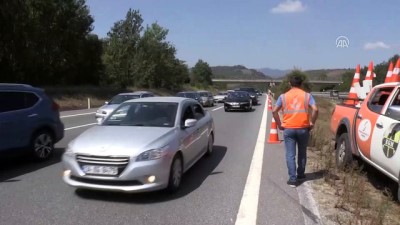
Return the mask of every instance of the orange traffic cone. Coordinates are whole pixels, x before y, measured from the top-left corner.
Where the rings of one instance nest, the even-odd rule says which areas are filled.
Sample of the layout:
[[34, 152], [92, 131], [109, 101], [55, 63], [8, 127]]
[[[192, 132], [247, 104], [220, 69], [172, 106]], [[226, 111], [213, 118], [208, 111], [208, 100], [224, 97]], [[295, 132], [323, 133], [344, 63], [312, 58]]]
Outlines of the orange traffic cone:
[[373, 77], [377, 76], [373, 73], [373, 64], [372, 60], [369, 64], [368, 70], [366, 74], [365, 80], [363, 82], [363, 87], [366, 92], [367, 93], [368, 93], [372, 90], [373, 84]]
[[273, 144], [280, 143], [279, 139], [278, 134], [277, 126], [274, 118], [272, 117], [271, 127], [270, 132], [268, 143]]
[[394, 82], [400, 82], [400, 77], [399, 72], [400, 74], [400, 57], [397, 61], [395, 68], [393, 70], [392, 77], [391, 81]]
[[272, 107], [272, 103], [270, 99], [268, 99], [268, 111], [272, 111], [273, 110]]
[[393, 66], [393, 62], [390, 62], [388, 71], [387, 72], [387, 73], [384, 83], [392, 82]]
[[359, 102], [355, 99], [359, 99], [358, 98], [357, 92], [355, 86], [358, 85], [359, 87], [360, 75], [360, 65], [358, 64], [356, 68], [356, 71], [353, 78], [352, 83], [348, 96], [348, 100], [347, 100], [343, 103], [351, 105], [357, 105], [358, 103]]

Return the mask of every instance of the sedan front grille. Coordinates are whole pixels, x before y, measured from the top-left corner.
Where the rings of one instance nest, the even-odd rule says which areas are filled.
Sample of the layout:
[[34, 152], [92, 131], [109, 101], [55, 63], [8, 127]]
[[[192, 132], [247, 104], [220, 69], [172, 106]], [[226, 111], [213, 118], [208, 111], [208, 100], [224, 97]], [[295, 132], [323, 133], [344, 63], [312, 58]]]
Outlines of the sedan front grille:
[[127, 166], [129, 162], [129, 157], [125, 156], [98, 156], [94, 155], [76, 154], [76, 159], [81, 168], [86, 165], [103, 166], [117, 167], [118, 168], [118, 172], [117, 176], [119, 176]]

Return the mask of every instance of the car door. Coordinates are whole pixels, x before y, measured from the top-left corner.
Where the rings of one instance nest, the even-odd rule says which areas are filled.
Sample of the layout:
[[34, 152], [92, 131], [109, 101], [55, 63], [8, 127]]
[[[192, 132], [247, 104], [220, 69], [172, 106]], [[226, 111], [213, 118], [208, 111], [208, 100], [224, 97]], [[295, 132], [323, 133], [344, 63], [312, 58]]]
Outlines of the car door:
[[392, 175], [394, 178], [398, 178], [400, 173], [400, 150], [399, 152], [400, 147], [399, 143], [400, 139], [400, 92], [397, 87], [393, 93], [394, 99], [390, 96], [387, 101], [382, 111], [382, 115], [378, 117], [375, 128], [373, 134], [373, 140], [371, 146], [371, 159], [373, 163], [380, 167], [385, 171]]
[[190, 103], [186, 103], [182, 108], [180, 123], [182, 129], [181, 130], [182, 149], [185, 160], [186, 158], [185, 162], [186, 166], [189, 166], [193, 164], [197, 154], [198, 154], [200, 148], [199, 141], [199, 136], [198, 127], [197, 125], [192, 127], [186, 128], [184, 128], [184, 126], [185, 120], [190, 119], [195, 119], [195, 118], [192, 106]]
[[15, 148], [25, 147], [29, 143], [26, 139], [27, 133], [30, 132], [29, 127], [29, 110], [26, 109], [25, 102], [25, 93], [16, 91], [0, 91], [0, 102], [3, 102], [0, 105], [0, 149], [3, 150]]
[[392, 91], [393, 91], [393, 87], [374, 88], [374, 91], [369, 94], [367, 103], [361, 107], [357, 115], [356, 122], [356, 127], [355, 131], [356, 135], [356, 141], [358, 148], [359, 152], [365, 157], [371, 161], [371, 149], [373, 134], [376, 128], [377, 121], [380, 116], [387, 99]]
[[196, 121], [197, 120], [198, 121], [196, 125], [198, 130], [199, 140], [199, 151], [196, 155], [200, 156], [205, 152], [207, 151], [209, 132], [210, 134], [208, 123], [209, 125], [209, 120], [208, 122], [205, 114], [206, 114], [201, 105], [197, 103], [193, 103], [192, 105]]

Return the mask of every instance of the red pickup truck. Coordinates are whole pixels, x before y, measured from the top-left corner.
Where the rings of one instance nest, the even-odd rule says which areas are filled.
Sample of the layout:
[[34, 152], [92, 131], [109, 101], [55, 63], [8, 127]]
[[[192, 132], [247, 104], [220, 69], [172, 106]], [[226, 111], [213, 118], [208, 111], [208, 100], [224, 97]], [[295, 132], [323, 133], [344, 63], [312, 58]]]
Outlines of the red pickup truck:
[[[386, 83], [375, 86], [357, 108], [355, 105], [337, 104], [332, 114], [331, 121], [331, 130], [335, 138], [336, 160], [337, 166], [342, 167], [347, 165], [352, 161], [353, 156], [357, 156], [366, 162], [370, 164], [398, 183], [400, 182], [400, 147], [399, 143], [400, 139], [400, 83]], [[400, 184], [396, 198], [400, 199]]]

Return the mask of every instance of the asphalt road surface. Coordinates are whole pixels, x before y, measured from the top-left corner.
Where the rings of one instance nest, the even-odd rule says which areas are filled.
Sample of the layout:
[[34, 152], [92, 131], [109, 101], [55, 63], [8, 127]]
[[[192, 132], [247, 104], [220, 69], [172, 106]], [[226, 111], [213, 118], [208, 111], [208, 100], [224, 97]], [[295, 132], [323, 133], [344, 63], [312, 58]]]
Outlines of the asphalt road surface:
[[[68, 142], [96, 123], [93, 110], [86, 110], [62, 112], [61, 116], [66, 128], [65, 138], [56, 145], [57, 149], [54, 159], [44, 163], [36, 163], [24, 158], [2, 158], [0, 166], [0, 224], [12, 225], [39, 224], [63, 225], [72, 224], [108, 224], [163, 225], [182, 224], [186, 225], [265, 224], [311, 224], [307, 221], [317, 221], [317, 215], [302, 204], [299, 188], [291, 188], [286, 185], [287, 173], [282, 144], [267, 144], [271, 119], [271, 113], [266, 110], [266, 96], [262, 96], [262, 105], [255, 106], [253, 112], [224, 112], [221, 104], [206, 110], [210, 111], [215, 121], [216, 135], [213, 157], [202, 159], [185, 174], [181, 189], [176, 193], [171, 195], [161, 191], [141, 194], [131, 194], [78, 190], [65, 184], [61, 177], [62, 171], [61, 156]], [[264, 138], [259, 139], [260, 121], [266, 121], [260, 130], [265, 129]], [[240, 213], [241, 222], [237, 219]]]

